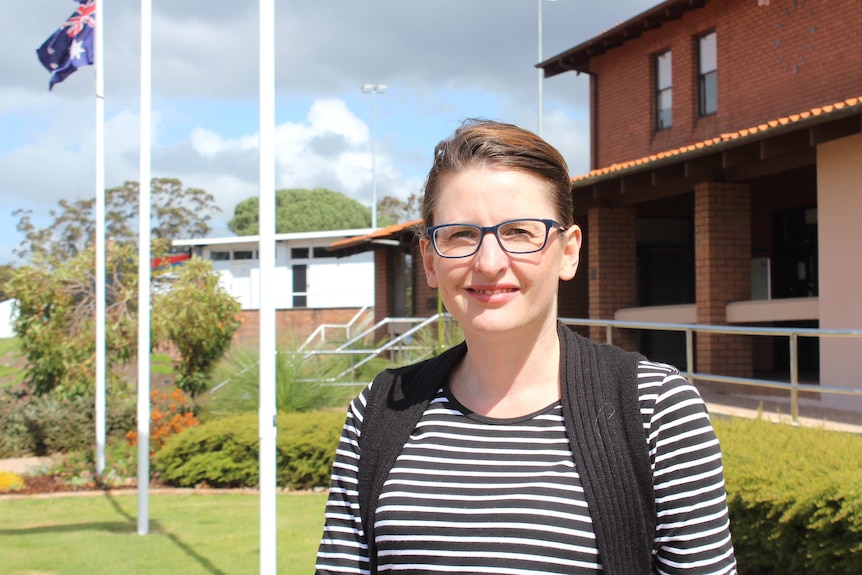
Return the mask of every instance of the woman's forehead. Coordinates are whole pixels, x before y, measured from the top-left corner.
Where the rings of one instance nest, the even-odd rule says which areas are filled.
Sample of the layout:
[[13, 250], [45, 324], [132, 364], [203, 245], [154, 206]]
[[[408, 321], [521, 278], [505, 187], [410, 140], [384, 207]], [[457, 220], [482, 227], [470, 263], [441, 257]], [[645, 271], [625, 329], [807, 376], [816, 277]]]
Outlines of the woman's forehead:
[[494, 207], [504, 211], [507, 207], [522, 209], [529, 207], [542, 212], [542, 217], [548, 217], [555, 214], [548, 213], [548, 209], [553, 209], [553, 189], [551, 184], [528, 172], [508, 169], [490, 169], [486, 167], [472, 167], [448, 174], [441, 178], [435, 205], [435, 216], [439, 216], [446, 212], [475, 207]]

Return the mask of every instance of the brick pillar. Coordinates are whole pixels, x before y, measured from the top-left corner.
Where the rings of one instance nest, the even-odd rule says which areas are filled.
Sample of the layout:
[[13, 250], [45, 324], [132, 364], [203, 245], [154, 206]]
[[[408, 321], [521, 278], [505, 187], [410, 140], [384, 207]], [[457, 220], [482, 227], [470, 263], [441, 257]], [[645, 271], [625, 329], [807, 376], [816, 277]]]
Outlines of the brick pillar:
[[[749, 300], [751, 292], [751, 211], [750, 190], [748, 184], [734, 184], [708, 182], [695, 186], [695, 247], [697, 324], [727, 325], [726, 307], [729, 302]], [[752, 337], [736, 335], [697, 333], [696, 338], [696, 372], [742, 377], [752, 377]]]
[[[376, 247], [374, 251], [375, 279], [374, 319], [375, 323], [393, 315], [393, 299], [391, 295], [392, 279], [391, 277], [392, 273], [388, 248]], [[378, 340], [388, 337], [388, 333], [385, 328], [380, 330], [375, 334]]]
[[413, 252], [413, 315], [416, 317], [431, 317], [437, 313], [437, 289], [428, 286], [420, 249], [416, 246]]
[[[589, 315], [591, 319], [613, 319], [616, 310], [636, 306], [637, 298], [636, 221], [634, 208], [612, 208], [600, 207], [590, 209], [588, 213], [588, 228], [590, 236], [588, 244], [589, 279]], [[622, 330], [614, 329], [613, 334], [613, 343], [628, 350], [636, 350], [636, 333], [632, 330]], [[606, 341], [605, 328], [591, 327], [589, 336], [596, 341]]]

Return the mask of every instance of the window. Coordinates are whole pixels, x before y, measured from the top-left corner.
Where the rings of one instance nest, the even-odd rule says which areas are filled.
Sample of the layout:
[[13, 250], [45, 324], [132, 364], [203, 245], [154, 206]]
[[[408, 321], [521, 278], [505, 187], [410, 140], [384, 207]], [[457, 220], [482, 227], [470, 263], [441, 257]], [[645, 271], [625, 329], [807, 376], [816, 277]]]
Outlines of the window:
[[309, 259], [309, 250], [308, 246], [303, 248], [291, 248], [291, 259]]
[[313, 257], [317, 259], [318, 258], [335, 258], [336, 254], [324, 247], [313, 247]]
[[249, 260], [253, 259], [253, 250], [235, 250], [233, 253], [233, 260]]
[[656, 89], [655, 98], [655, 108], [656, 130], [662, 130], [671, 127], [672, 123], [672, 62], [671, 51], [668, 50], [655, 56], [655, 85]]
[[210, 259], [213, 261], [226, 261], [230, 260], [230, 251], [210, 251]]
[[699, 37], [698, 42], [698, 72], [699, 116], [706, 116], [717, 112], [717, 66], [716, 33], [711, 32]]
[[293, 278], [292, 282], [293, 300], [293, 307], [296, 308], [307, 307], [307, 265], [292, 265], [292, 274]]

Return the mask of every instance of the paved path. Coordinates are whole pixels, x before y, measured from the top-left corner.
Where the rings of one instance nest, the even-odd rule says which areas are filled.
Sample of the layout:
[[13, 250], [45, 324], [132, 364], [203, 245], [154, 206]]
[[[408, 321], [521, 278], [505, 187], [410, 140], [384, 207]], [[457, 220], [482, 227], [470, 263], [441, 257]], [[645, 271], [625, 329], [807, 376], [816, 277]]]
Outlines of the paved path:
[[30, 472], [51, 464], [54, 459], [51, 457], [22, 457], [24, 458], [0, 459], [0, 471], [10, 471], [20, 475], [24, 475]]

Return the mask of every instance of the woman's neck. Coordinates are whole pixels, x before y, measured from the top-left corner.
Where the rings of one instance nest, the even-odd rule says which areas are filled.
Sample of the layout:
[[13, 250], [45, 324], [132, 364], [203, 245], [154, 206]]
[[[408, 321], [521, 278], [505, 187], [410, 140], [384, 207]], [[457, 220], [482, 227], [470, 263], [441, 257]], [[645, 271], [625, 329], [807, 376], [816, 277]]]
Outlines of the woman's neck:
[[543, 329], [528, 339], [509, 337], [492, 338], [467, 336], [468, 352], [461, 364], [453, 371], [450, 380], [450, 390], [457, 400], [467, 408], [481, 415], [503, 418], [517, 417], [536, 412], [559, 399], [559, 340], [555, 322], [552, 327]]

